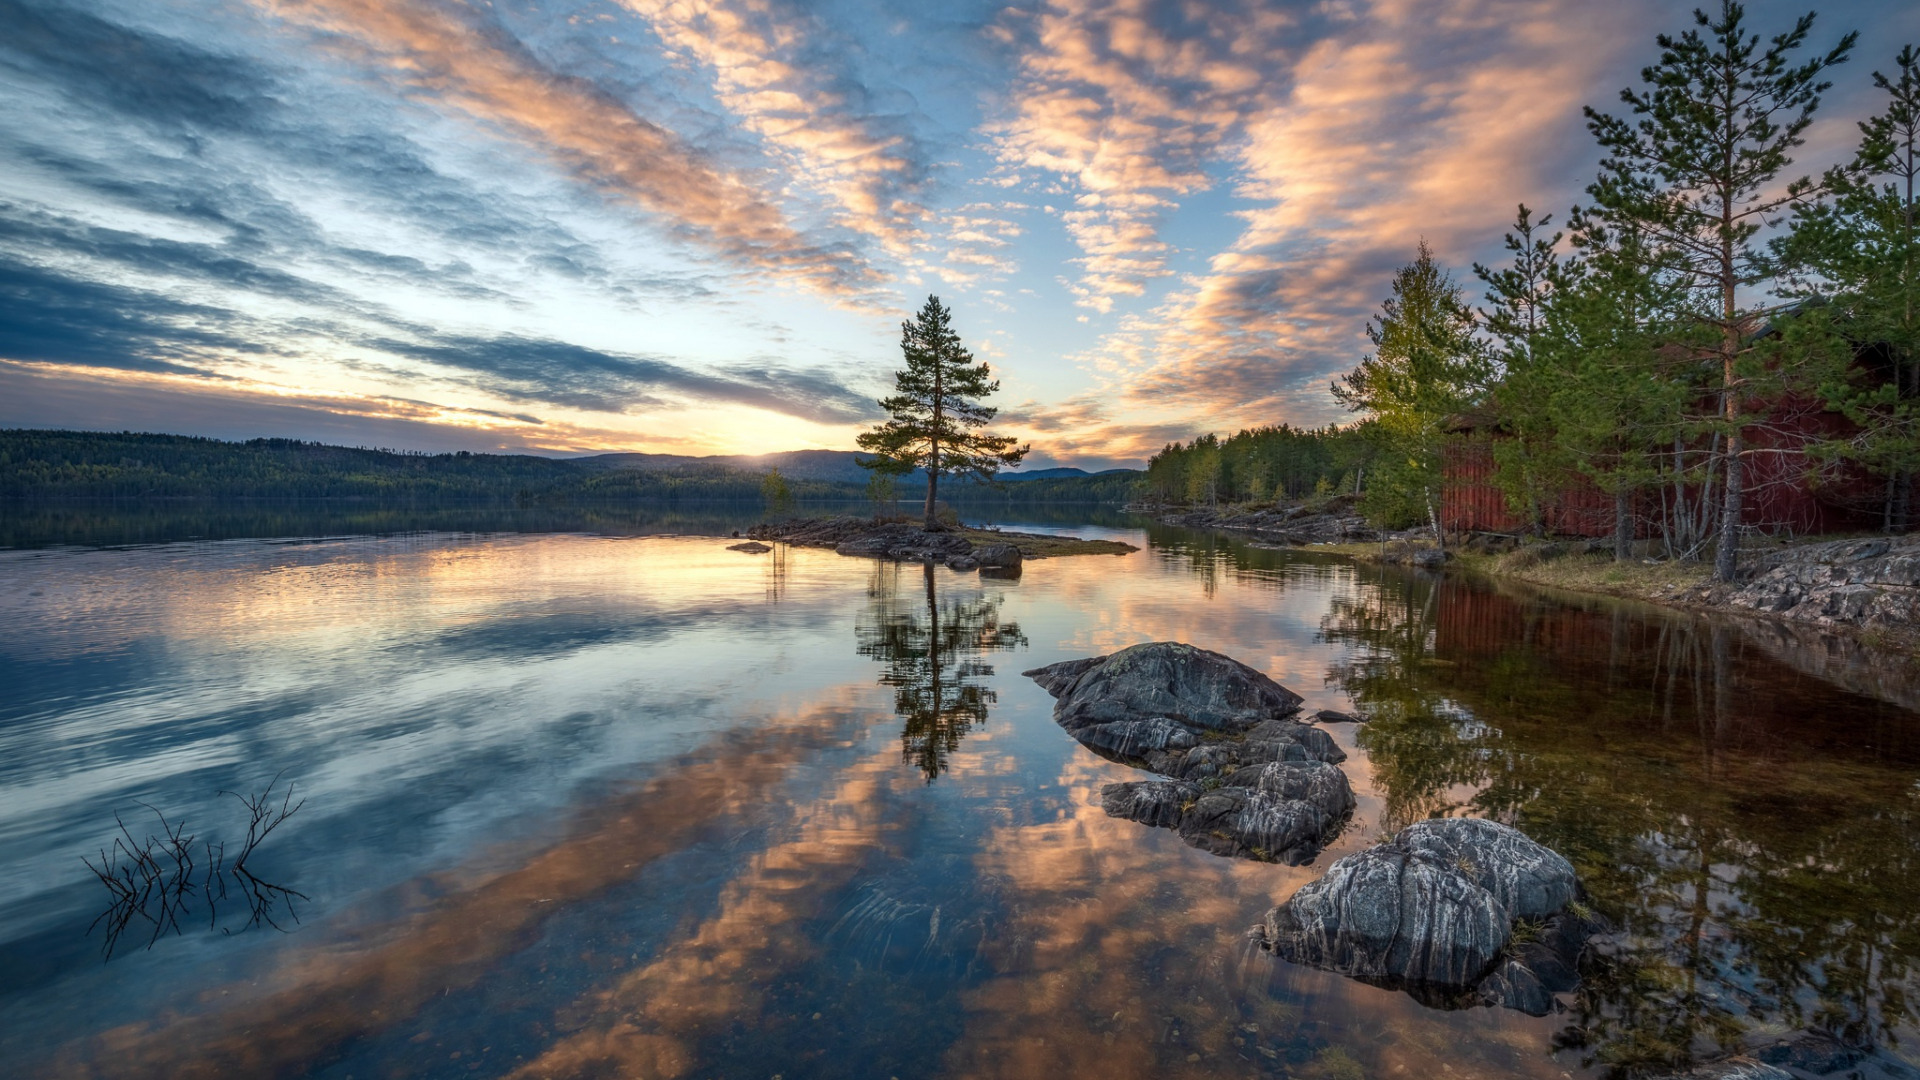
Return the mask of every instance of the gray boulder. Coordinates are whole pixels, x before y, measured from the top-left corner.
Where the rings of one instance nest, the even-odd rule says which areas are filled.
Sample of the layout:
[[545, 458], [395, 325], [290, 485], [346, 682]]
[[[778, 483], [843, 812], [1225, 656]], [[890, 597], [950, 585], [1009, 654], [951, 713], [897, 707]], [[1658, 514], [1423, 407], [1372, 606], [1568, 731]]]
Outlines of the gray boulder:
[[1223, 855], [1298, 863], [1310, 862], [1344, 825], [1355, 805], [1350, 785], [1336, 765], [1346, 756], [1327, 733], [1295, 719], [1301, 698], [1262, 673], [1222, 655], [1183, 644], [1161, 642], [1132, 647], [1108, 656], [1067, 661], [1025, 673], [1056, 698], [1055, 719], [1079, 742], [1104, 756], [1169, 778], [1109, 785], [1102, 794], [1107, 813], [1153, 826], [1176, 829], [1189, 844]]
[[1102, 791], [1103, 809], [1112, 816], [1176, 830], [1188, 844], [1216, 854], [1300, 865], [1311, 861], [1342, 828], [1356, 804], [1349, 783], [1339, 768], [1321, 761], [1276, 762], [1237, 770], [1217, 787], [1188, 781], [1144, 781], [1109, 784]]
[[1007, 543], [982, 544], [974, 549], [973, 556], [980, 566], [1001, 569], [1010, 569], [1022, 566], [1023, 557], [1019, 548], [1013, 544]]
[[1026, 672], [1057, 698], [1056, 720], [1069, 730], [1095, 723], [1164, 718], [1192, 727], [1216, 731], [1240, 731], [1268, 718], [1289, 716], [1299, 710], [1302, 698], [1260, 672], [1218, 653], [1175, 642], [1156, 642], [1133, 646], [1108, 656], [1062, 664]]
[[[1598, 926], [1565, 910], [1579, 890], [1571, 863], [1506, 825], [1473, 819], [1443, 819], [1410, 825], [1391, 841], [1337, 860], [1322, 877], [1270, 912], [1260, 932], [1263, 946], [1290, 961], [1342, 973], [1369, 983], [1405, 990], [1431, 1005], [1500, 1004], [1540, 1016], [1553, 1008], [1552, 994], [1576, 987], [1578, 954]], [[1529, 941], [1514, 942], [1514, 924], [1522, 918], [1530, 923]]]

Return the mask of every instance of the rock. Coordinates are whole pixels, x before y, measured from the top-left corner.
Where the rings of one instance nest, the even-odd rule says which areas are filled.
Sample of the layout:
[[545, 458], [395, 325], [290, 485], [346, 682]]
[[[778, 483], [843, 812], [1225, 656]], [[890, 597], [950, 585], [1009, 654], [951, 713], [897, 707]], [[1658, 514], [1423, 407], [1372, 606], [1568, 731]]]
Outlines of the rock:
[[762, 554], [774, 550], [768, 545], [752, 541], [730, 545], [726, 550], [737, 551], [750, 554]]
[[1845, 1043], [1824, 1032], [1809, 1031], [1755, 1051], [1750, 1055], [1759, 1062], [1823, 1076], [1849, 1069], [1870, 1056], [1868, 1051]]
[[963, 555], [947, 560], [948, 568], [957, 571], [970, 571], [978, 568], [980, 564], [972, 555]]
[[1077, 741], [1106, 757], [1171, 778], [1109, 785], [1103, 792], [1103, 805], [1109, 814], [1154, 826], [1176, 829], [1189, 844], [1223, 855], [1301, 863], [1309, 862], [1342, 829], [1355, 804], [1346, 776], [1333, 766], [1346, 757], [1326, 732], [1294, 720], [1301, 698], [1261, 673], [1222, 655], [1183, 644], [1162, 642], [1135, 646], [1107, 656], [1068, 661], [1025, 672], [1056, 698], [1055, 718]]
[[1089, 661], [1067, 661], [1076, 676], [1069, 682], [1043, 668], [1026, 672], [1057, 698], [1056, 721], [1071, 730], [1094, 723], [1165, 718], [1195, 729], [1231, 731], [1247, 728], [1269, 718], [1288, 716], [1298, 711], [1302, 699], [1261, 672], [1217, 653], [1176, 642], [1155, 642], [1135, 646]]
[[1803, 545], [1767, 554], [1754, 568], [1753, 576], [1741, 585], [1711, 587], [1695, 601], [1759, 612], [1827, 627], [1911, 631], [1920, 624], [1920, 539], [1906, 537], [1895, 539], [1855, 539]]
[[[1568, 861], [1507, 825], [1474, 819], [1443, 819], [1415, 823], [1388, 842], [1337, 860], [1322, 877], [1270, 912], [1261, 931], [1264, 946], [1289, 961], [1339, 972], [1372, 984], [1405, 990], [1427, 1004], [1445, 1007], [1495, 1003], [1542, 1016], [1552, 1008], [1552, 994], [1575, 988], [1579, 950], [1599, 926], [1565, 910], [1578, 893], [1578, 881]], [[1514, 923], [1544, 921], [1529, 941], [1514, 943]]]
[[1337, 711], [1322, 709], [1313, 714], [1312, 719], [1318, 723], [1347, 723], [1356, 724], [1365, 723], [1364, 719], [1355, 715]]
[[982, 544], [974, 549], [973, 554], [980, 566], [1004, 569], [1022, 567], [1023, 557], [1019, 547], [1009, 543]]
[[1236, 772], [1217, 788], [1190, 781], [1144, 781], [1109, 784], [1102, 791], [1103, 808], [1109, 815], [1177, 831], [1188, 844], [1221, 855], [1252, 858], [1300, 865], [1311, 861], [1344, 825], [1355, 804], [1349, 783], [1339, 769], [1323, 761], [1273, 763]]

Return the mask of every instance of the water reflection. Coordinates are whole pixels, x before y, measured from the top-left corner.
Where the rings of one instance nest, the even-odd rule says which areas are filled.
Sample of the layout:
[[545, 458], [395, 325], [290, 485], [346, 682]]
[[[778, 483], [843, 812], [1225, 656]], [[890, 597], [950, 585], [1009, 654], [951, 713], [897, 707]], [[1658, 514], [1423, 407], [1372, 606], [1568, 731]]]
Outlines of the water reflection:
[[1596, 960], [1557, 1044], [1618, 1072], [1681, 1063], [1764, 1036], [1812, 1026], [1854, 1046], [1893, 1047], [1915, 1016], [1912, 958], [1920, 939], [1916, 766], [1920, 761], [1907, 713], [1755, 659], [1759, 651], [1738, 626], [1669, 614], [1640, 616], [1618, 605], [1565, 606], [1457, 580], [1383, 570], [1355, 594], [1335, 600], [1322, 627], [1327, 638], [1354, 648], [1329, 674], [1373, 720], [1359, 734], [1385, 802], [1384, 829], [1429, 816], [1466, 812], [1512, 822], [1575, 861], [1597, 907], [1624, 930], [1610, 954]]
[[[1025, 648], [1029, 641], [1017, 623], [1000, 621], [1001, 598], [978, 587], [940, 598], [933, 564], [925, 564], [916, 572], [893, 563], [877, 563], [868, 590], [869, 606], [856, 628], [859, 655], [875, 658], [887, 667], [879, 682], [894, 690], [895, 709], [902, 720], [902, 754], [930, 783], [948, 769], [950, 757], [968, 732], [985, 723], [998, 694], [982, 681], [994, 675], [994, 668], [979, 658], [980, 654]], [[917, 577], [917, 590], [906, 583]]]

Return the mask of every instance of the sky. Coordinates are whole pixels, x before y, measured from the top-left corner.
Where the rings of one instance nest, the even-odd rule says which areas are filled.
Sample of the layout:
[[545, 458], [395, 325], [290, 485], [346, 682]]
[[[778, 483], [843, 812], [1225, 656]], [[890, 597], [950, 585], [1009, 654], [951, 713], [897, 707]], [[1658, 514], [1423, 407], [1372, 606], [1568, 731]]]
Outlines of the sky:
[[[739, 454], [854, 446], [900, 366], [900, 322], [937, 294], [969, 347], [1001, 379], [997, 428], [1033, 443], [1028, 465], [1135, 466], [1168, 441], [1280, 422], [1315, 426], [1344, 418], [1327, 385], [1366, 354], [1366, 321], [1422, 238], [1477, 297], [1471, 264], [1496, 262], [1517, 202], [1564, 218], [1599, 164], [1581, 106], [1621, 112], [1618, 96], [1657, 55], [1656, 34], [1686, 29], [1688, 6], [1637, 0], [1314, 0], [1262, 3], [1137, 0], [911, 3], [841, 0], [0, 0], [0, 426], [160, 431], [230, 438], [276, 436], [413, 450]], [[1870, 74], [1920, 35], [1920, 4], [1859, 0], [1819, 5], [1813, 48], [1859, 29], [1863, 44], [1840, 70], [1794, 170], [1814, 173], [1851, 154], [1855, 122], [1881, 108]], [[1752, 27], [1771, 36], [1807, 6], [1750, 3]]]

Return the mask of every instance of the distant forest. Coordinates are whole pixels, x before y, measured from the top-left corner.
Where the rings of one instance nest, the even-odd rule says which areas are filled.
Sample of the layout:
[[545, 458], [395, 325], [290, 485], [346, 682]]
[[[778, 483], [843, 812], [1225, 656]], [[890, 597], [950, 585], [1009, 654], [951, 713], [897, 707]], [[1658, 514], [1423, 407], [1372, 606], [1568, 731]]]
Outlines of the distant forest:
[[1332, 425], [1319, 429], [1296, 428], [1285, 424], [1242, 431], [1225, 439], [1209, 433], [1186, 444], [1171, 443], [1151, 459], [1143, 484], [1145, 496], [1169, 504], [1204, 504], [1297, 500], [1361, 490], [1368, 468], [1380, 450], [1371, 421], [1341, 427]]
[[[286, 439], [259, 439], [243, 442], [160, 434], [0, 429], [0, 499], [108, 498], [331, 499], [510, 502], [534, 507], [579, 502], [684, 501], [761, 501], [765, 472], [711, 465], [685, 465], [664, 469], [638, 469], [595, 459], [557, 459], [528, 455], [456, 453], [428, 454], [336, 446]], [[1026, 480], [996, 489], [961, 484], [948, 489], [955, 501], [987, 500], [1018, 504], [1057, 502], [1124, 502], [1132, 497], [1140, 472], [1124, 471], [1087, 476]], [[797, 502], [863, 500], [862, 486], [838, 481], [786, 478], [786, 489]], [[902, 482], [900, 494], [905, 499], [919, 486]]]

